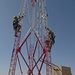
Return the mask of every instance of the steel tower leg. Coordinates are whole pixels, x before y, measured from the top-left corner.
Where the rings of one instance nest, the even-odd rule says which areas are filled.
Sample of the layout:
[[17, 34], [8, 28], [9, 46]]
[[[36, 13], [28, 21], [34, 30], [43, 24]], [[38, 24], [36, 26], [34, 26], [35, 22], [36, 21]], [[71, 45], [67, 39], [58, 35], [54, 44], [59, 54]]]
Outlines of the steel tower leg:
[[17, 52], [17, 50], [19, 47], [20, 42], [21, 32], [19, 32], [17, 33], [18, 37], [15, 37], [15, 39], [13, 49], [11, 59], [9, 71], [8, 75], [15, 75], [16, 66], [17, 60], [17, 55], [18, 57], [16, 50]]

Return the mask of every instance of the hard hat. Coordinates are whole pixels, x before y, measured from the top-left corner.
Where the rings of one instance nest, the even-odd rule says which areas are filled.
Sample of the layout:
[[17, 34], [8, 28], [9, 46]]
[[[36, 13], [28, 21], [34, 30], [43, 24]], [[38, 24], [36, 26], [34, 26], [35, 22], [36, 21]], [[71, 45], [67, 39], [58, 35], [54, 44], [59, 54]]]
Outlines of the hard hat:
[[14, 19], [17, 19], [17, 16], [14, 16]]

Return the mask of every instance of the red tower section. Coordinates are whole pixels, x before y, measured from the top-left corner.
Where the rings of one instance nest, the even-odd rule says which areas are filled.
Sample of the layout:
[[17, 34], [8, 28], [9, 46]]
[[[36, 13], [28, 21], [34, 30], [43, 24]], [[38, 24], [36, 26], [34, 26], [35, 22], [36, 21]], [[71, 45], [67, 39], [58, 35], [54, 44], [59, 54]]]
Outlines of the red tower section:
[[[9, 71], [8, 75], [52, 75], [51, 72], [52, 67], [51, 64], [51, 54], [52, 40], [49, 36], [45, 29], [45, 28], [47, 25], [47, 18], [48, 16], [46, 8], [46, 0], [24, 0], [22, 6], [19, 17], [20, 15], [24, 15], [25, 13], [25, 18], [23, 19], [27, 21], [24, 22], [28, 25], [27, 29], [28, 27], [30, 28], [26, 31], [28, 32], [26, 33], [24, 38], [20, 44], [21, 38], [21, 36], [23, 32], [22, 31], [18, 32], [17, 33], [17, 37], [15, 37], [14, 45], [12, 54], [11, 59]], [[22, 24], [21, 22], [20, 24]]]

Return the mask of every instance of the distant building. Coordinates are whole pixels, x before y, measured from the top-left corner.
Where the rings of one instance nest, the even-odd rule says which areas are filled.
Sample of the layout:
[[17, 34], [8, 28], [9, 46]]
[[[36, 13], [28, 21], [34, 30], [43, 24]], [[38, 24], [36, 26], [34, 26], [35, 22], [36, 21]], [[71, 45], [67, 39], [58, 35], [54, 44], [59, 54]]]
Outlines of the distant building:
[[57, 66], [59, 67], [55, 66], [57, 67], [54, 66], [52, 69], [52, 75], [72, 75], [71, 70], [71, 68], [70, 67], [62, 66]]

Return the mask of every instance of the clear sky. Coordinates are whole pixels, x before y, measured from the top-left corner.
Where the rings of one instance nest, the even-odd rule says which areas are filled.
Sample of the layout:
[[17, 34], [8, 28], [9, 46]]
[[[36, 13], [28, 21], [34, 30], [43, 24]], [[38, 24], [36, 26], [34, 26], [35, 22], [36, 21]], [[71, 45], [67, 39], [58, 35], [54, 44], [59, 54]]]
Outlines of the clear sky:
[[[56, 36], [55, 41], [56, 39], [56, 41], [53, 47], [52, 48], [52, 59], [53, 63], [59, 66], [66, 66], [71, 67], [72, 75], [75, 75], [75, 0], [47, 0], [47, 4], [48, 18], [48, 27], [52, 30], [53, 30]], [[22, 0], [0, 0], [0, 75], [8, 75], [8, 73], [10, 62], [11, 55], [13, 47], [14, 39], [14, 32], [12, 24], [13, 20], [13, 16], [16, 15], [18, 15], [20, 9], [21, 1]]]

